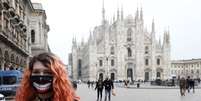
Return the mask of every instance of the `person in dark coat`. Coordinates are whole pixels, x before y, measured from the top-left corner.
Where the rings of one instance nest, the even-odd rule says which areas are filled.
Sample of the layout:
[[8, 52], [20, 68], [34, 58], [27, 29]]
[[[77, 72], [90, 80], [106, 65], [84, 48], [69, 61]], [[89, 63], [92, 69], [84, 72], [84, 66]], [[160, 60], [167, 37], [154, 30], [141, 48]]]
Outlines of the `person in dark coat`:
[[77, 90], [77, 82], [75, 81], [73, 81], [71, 82], [74, 89]]
[[90, 88], [90, 81], [88, 79], [87, 86], [88, 84], [88, 88]]
[[112, 100], [111, 99], [111, 90], [114, 89], [114, 85], [112, 80], [107, 77], [104, 81], [105, 93], [105, 101], [107, 101], [107, 97], [108, 97], [108, 101]]
[[193, 88], [193, 93], [195, 93], [195, 80], [194, 79], [190, 79], [190, 83], [189, 81], [190, 86], [189, 93], [191, 88], [192, 90]]
[[180, 90], [180, 92], [181, 96], [185, 96], [186, 86], [186, 81], [184, 77], [182, 77], [179, 82]]
[[186, 80], [186, 84], [187, 82], [186, 88], [188, 91], [189, 94], [190, 90], [190, 77], [189, 75], [187, 79]]
[[100, 101], [102, 101], [102, 97], [103, 85], [103, 81], [104, 80], [100, 79], [96, 82], [95, 90], [97, 90], [97, 101], [99, 101], [100, 98]]

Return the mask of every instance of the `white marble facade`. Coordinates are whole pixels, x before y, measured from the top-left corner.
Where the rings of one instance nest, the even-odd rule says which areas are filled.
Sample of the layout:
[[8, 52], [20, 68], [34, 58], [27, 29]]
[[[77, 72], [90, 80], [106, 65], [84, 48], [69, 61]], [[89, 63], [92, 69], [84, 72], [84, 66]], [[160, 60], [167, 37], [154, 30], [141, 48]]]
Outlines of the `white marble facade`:
[[105, 17], [105, 10], [103, 6], [102, 13], [102, 23], [94, 28], [90, 35], [90, 36], [87, 42], [82, 41], [81, 44], [77, 42], [75, 37], [73, 38], [72, 53], [72, 69], [72, 73], [73, 79], [80, 79], [84, 81], [91, 80], [96, 80], [100, 77], [104, 78], [108, 76], [113, 79], [118, 80], [145, 80], [149, 81], [158, 78], [162, 79], [166, 79], [170, 76], [169, 72], [170, 66], [170, 35], [169, 31], [165, 31], [163, 41], [162, 43], [160, 39], [156, 41], [155, 33], [156, 35], [154, 19], [152, 22], [152, 27], [150, 32], [145, 28], [144, 24], [143, 13], [142, 9], [136, 11], [135, 16], [129, 15], [124, 18], [123, 12], [122, 8], [121, 11], [117, 10], [117, 15], [112, 21], [108, 21]]

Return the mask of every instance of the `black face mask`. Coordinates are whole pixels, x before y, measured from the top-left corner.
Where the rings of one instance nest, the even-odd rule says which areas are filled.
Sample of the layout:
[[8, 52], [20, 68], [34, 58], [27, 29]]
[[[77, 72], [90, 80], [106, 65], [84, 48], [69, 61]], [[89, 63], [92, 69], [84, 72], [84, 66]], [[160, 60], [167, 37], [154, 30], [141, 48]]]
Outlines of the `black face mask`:
[[53, 76], [51, 75], [31, 75], [30, 80], [31, 80], [31, 84], [36, 91], [37, 93], [42, 94], [47, 93], [51, 91], [52, 91]]

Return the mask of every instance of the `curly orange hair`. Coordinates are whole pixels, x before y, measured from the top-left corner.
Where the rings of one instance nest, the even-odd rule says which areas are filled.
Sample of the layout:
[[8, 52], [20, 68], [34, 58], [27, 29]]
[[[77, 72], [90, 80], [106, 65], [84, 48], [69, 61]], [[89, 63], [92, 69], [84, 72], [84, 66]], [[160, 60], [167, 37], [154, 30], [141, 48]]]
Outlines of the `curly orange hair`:
[[35, 99], [36, 95], [36, 93], [33, 88], [30, 82], [30, 78], [33, 68], [34, 63], [38, 61], [42, 63], [43, 65], [51, 70], [54, 77], [53, 82], [53, 101], [79, 101], [79, 97], [77, 97], [75, 96], [75, 92], [73, 88], [69, 79], [68, 80], [67, 72], [65, 69], [65, 67], [61, 60], [56, 56], [54, 54], [48, 53], [43, 53], [38, 55], [34, 57], [33, 57], [29, 64], [29, 68], [26, 68], [24, 72], [24, 73], [20, 86], [17, 91], [16, 96], [16, 101], [32, 101]]

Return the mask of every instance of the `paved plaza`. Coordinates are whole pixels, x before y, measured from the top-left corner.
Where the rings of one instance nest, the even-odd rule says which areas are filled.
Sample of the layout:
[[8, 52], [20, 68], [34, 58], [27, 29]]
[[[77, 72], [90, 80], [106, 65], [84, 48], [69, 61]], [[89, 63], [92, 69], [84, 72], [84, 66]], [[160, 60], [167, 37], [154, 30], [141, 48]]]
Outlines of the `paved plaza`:
[[[194, 94], [192, 93], [186, 93], [186, 96], [180, 96], [179, 89], [175, 88], [171, 89], [151, 89], [140, 89], [124, 88], [116, 87], [116, 96], [112, 96], [112, 100], [110, 101], [201, 101], [201, 89], [196, 89]], [[92, 88], [88, 89], [87, 85], [83, 84], [79, 85], [78, 86], [77, 94], [81, 97], [81, 101], [96, 101], [96, 91], [93, 89]], [[104, 101], [104, 90], [103, 93], [103, 97], [102, 101]]]

